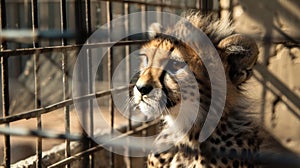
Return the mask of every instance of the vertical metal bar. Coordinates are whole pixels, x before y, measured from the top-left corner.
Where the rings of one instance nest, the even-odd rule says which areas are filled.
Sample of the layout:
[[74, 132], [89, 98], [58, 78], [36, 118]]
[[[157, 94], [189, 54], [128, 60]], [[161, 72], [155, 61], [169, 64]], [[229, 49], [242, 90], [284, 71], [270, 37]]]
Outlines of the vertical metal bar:
[[[86, 18], [85, 13], [86, 15], [85, 9], [85, 5], [84, 0], [75, 0], [75, 20], [76, 32], [77, 36], [76, 41], [77, 44], [82, 44], [86, 41], [87, 33]], [[82, 133], [84, 137], [81, 142], [83, 144], [82, 146], [82, 150], [84, 150], [88, 149], [89, 145], [86, 131], [83, 128], [87, 128], [86, 127], [87, 116], [85, 115], [87, 111], [79, 117], [81, 117], [83, 122], [82, 121]], [[89, 161], [87, 157], [84, 157], [81, 163], [82, 167], [88, 167], [89, 163]], [[78, 72], [76, 73], [80, 73], [80, 80], [86, 79], [86, 71], [82, 72]], [[87, 64], [87, 58], [85, 57], [80, 58], [80, 60], [83, 65], [86, 64]], [[80, 93], [83, 94], [87, 94], [85, 93]]]
[[[39, 74], [38, 76], [39, 67], [39, 63], [38, 65], [39, 59], [39, 54], [37, 53], [35, 54], [34, 55], [34, 74], [35, 80], [34, 78], [35, 88], [35, 108], [40, 108], [41, 106], [40, 97]], [[36, 32], [38, 28], [38, 5], [37, 0], [31, 0], [31, 10], [32, 24], [32, 28], [33, 32]], [[36, 167], [40, 168], [41, 166], [42, 168], [42, 138], [38, 137], [37, 139], [36, 150], [37, 160]], [[40, 114], [37, 118], [37, 127], [38, 129], [42, 129], [42, 123], [41, 116]], [[33, 43], [33, 48], [39, 47], [39, 45], [38, 43], [34, 38]]]
[[[145, 10], [146, 12], [146, 7], [147, 6], [143, 5], [141, 7], [142, 16], [141, 14], [141, 22], [142, 28], [141, 26], [142, 32], [146, 32], [147, 30], [147, 25], [148, 27], [147, 22], [147, 18]], [[142, 136], [142, 137], [146, 137], [148, 133], [147, 129], [146, 129], [141, 132]], [[144, 163], [146, 163], [147, 159], [146, 161], [146, 157], [144, 157]], [[147, 124], [145, 123], [141, 124], [143, 125]], [[145, 144], [144, 140], [143, 143]], [[144, 1], [146, 0], [142, 0]]]
[[82, 3], [82, 0], [75, 0], [75, 20], [76, 32], [77, 36], [76, 41], [77, 44], [82, 44], [84, 43], [86, 39], [85, 39], [87, 35], [86, 25], [85, 18], [85, 8]]
[[[147, 18], [145, 10], [146, 12], [146, 7], [147, 6], [143, 5], [141, 7], [141, 26], [142, 26], [141, 28], [142, 32], [146, 32], [147, 30]], [[147, 136], [147, 131], [145, 130], [142, 131], [142, 136]], [[145, 124], [144, 122], [143, 125]]]
[[[130, 51], [130, 47], [131, 46], [127, 45], [125, 47], [125, 52], [126, 70], [125, 74], [126, 78], [125, 79], [128, 84], [130, 83], [130, 78], [131, 74], [130, 67], [130, 55], [129, 57]], [[124, 15], [126, 16], [125, 28], [126, 37], [128, 37], [129, 33], [129, 23], [130, 21], [128, 17], [129, 11], [129, 5], [128, 3], [124, 3]], [[126, 159], [127, 163], [127, 167], [132, 167], [132, 158], [130, 157], [130, 153], [131, 151], [129, 147], [128, 147], [126, 155], [129, 156]], [[129, 107], [128, 110], [128, 125], [127, 129], [128, 131], [132, 129], [131, 115], [131, 107]], [[130, 106], [130, 103], [127, 105]], [[128, 41], [128, 38], [127, 39]]]
[[[2, 107], [3, 117], [9, 116], [9, 91], [8, 72], [8, 57], [1, 57], [1, 69], [2, 91]], [[4, 135], [4, 164], [6, 167], [10, 167], [10, 162], [11, 158], [10, 153], [11, 148], [10, 143], [10, 136], [8, 135]], [[2, 42], [1, 49], [2, 51], [4, 47], [5, 47]], [[9, 123], [8, 123], [4, 125], [9, 127]]]
[[[110, 20], [112, 19], [112, 6], [111, 2], [107, 1], [106, 4], [106, 11], [108, 27], [108, 41], [111, 41], [111, 24]], [[108, 84], [110, 89], [112, 86], [111, 81], [113, 65], [113, 60], [112, 53], [113, 55], [112, 49], [109, 48], [107, 52], [108, 58]], [[109, 111], [111, 115], [111, 130], [113, 133], [114, 125], [114, 109], [112, 99], [112, 95], [109, 99]], [[110, 167], [113, 168], [114, 168], [114, 154], [111, 152], [110, 155]]]
[[209, 12], [212, 8], [213, 4], [212, 5], [213, 1], [211, 0], [202, 0], [201, 3], [201, 9], [204, 14], [208, 14]]
[[[162, 7], [161, 6], [157, 6], [156, 8], [157, 14], [157, 21], [158, 23], [162, 23], [162, 16], [161, 11], [162, 13]], [[161, 0], [157, 0], [158, 2]]]
[[[68, 97], [68, 88], [69, 90], [68, 83], [68, 77], [67, 79], [68, 74], [67, 65], [68, 65], [68, 61], [66, 53], [62, 53], [62, 69], [63, 93], [63, 98], [65, 101]], [[67, 29], [67, 24], [66, 5], [66, 0], [60, 0], [60, 13], [61, 31], [63, 34]], [[67, 107], [64, 107], [65, 121], [65, 133], [68, 134], [70, 133], [70, 111], [69, 106], [65, 106]], [[70, 142], [67, 138], [65, 141], [65, 157], [67, 158], [71, 156], [70, 143]], [[67, 43], [67, 41], [64, 37], [61, 42], [62, 46], [66, 45]], [[67, 163], [66, 168], [70, 168], [70, 164], [68, 164]]]
[[[1, 68], [2, 92], [2, 107], [3, 117], [9, 116], [9, 90], [8, 71], [8, 57], [1, 57]], [[9, 135], [4, 135], [4, 139], [3, 164], [6, 168], [10, 167], [11, 155], [10, 157], [11, 152], [10, 137]], [[0, 25], [1, 23], [0, 30], [5, 29], [7, 25], [6, 20], [6, 7], [5, 0], [1, 0], [0, 7], [1, 10], [0, 15], [1, 15], [0, 20], [1, 18]], [[7, 43], [4, 41], [2, 41], [0, 51], [2, 51], [6, 49], [7, 47]], [[8, 123], [4, 125], [9, 127], [9, 123]]]
[[[146, 25], [147, 27], [146, 13], [145, 14], [146, 8], [146, 6], [142, 4], [141, 7], [141, 24], [142, 22], [141, 27], [142, 32], [146, 32], [147, 28]], [[142, 0], [143, 2], [146, 0]]]
[[220, 7], [219, 11], [219, 15], [221, 18], [225, 17], [229, 17], [230, 20], [234, 19], [232, 17], [232, 0], [225, 1], [221, 3], [220, 1], [222, 0], [219, 0], [219, 7], [220, 5], [219, 9]]
[[[87, 49], [87, 56], [88, 62], [87, 60], [88, 76], [88, 91], [89, 93], [93, 93], [95, 91], [93, 91], [92, 67], [92, 59], [91, 50], [89, 49]], [[85, 3], [85, 17], [87, 34], [91, 34], [92, 29], [91, 24], [91, 4], [90, 0], [86, 0]], [[94, 114], [93, 107], [93, 99], [89, 100], [89, 130], [89, 136], [92, 137], [94, 136], [94, 117], [93, 112]], [[92, 168], [94, 167], [94, 154], [90, 154], [89, 157], [89, 166]], [[89, 147], [90, 149], [93, 145], [93, 143], [90, 139], [89, 143]]]
[[195, 5], [197, 9], [200, 9], [201, 0], [198, 0], [194, 3], [197, 3]]
[[[164, 21], [164, 17], [162, 13], [160, 17], [161, 17], [161, 21], [160, 19], [161, 22], [159, 23], [163, 23]], [[165, 12], [165, 7], [163, 6], [160, 8], [161, 12]], [[164, 3], [165, 0], [161, 0], [161, 3]]]
[[88, 34], [91, 33], [92, 30], [91, 25], [91, 6], [90, 2], [91, 4], [90, 0], [86, 0], [85, 3], [85, 9], [86, 15], [85, 13], [86, 19], [86, 23], [87, 21], [86, 26], [86, 27]]
[[[127, 78], [128, 84], [130, 81], [131, 72], [130, 69], [130, 56], [129, 58], [130, 50], [130, 46], [128, 45], [125, 46], [126, 66], [126, 70], [125, 74]], [[128, 37], [129, 33], [129, 23], [130, 21], [128, 17], [127, 16], [129, 13], [129, 7], [128, 3], [125, 3], [124, 6], [124, 14], [126, 17], [125, 29], [126, 37]], [[129, 110], [128, 127], [129, 130], [133, 129], [132, 128], [131, 115], [131, 111]]]
[[202, 0], [201, 3], [201, 9], [203, 13], [204, 14], [208, 14], [209, 8], [209, 0]]

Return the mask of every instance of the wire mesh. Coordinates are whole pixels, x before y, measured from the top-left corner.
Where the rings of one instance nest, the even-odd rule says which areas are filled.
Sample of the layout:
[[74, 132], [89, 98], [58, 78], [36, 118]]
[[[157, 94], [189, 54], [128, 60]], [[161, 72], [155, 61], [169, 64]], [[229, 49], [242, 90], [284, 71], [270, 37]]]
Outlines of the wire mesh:
[[[151, 1], [144, 0], [140, 1], [126, 0], [98, 0], [70, 1], [62, 0], [53, 2], [59, 4], [59, 26], [57, 29], [41, 30], [39, 11], [39, 4], [44, 2], [33, 0], [23, 7], [29, 11], [31, 19], [30, 24], [31, 29], [27, 27], [20, 29], [9, 30], [6, 23], [7, 16], [6, 3], [24, 3], [21, 1], [10, 2], [1, 0], [1, 51], [0, 55], [1, 59], [2, 103], [2, 110], [3, 116], [0, 120], [0, 124], [6, 125], [0, 128], [0, 134], [4, 134], [3, 164], [6, 168], [11, 166], [11, 136], [31, 136], [36, 137], [36, 158], [35, 163], [36, 167], [43, 167], [43, 139], [65, 139], [64, 158], [52, 164], [48, 167], [55, 167], [62, 166], [71, 167], [73, 162], [81, 160], [81, 166], [95, 167], [95, 153], [103, 149], [102, 144], [95, 145], [92, 140], [87, 137], [86, 133], [78, 134], [72, 133], [71, 128], [71, 107], [75, 101], [90, 100], [89, 117], [90, 125], [89, 135], [94, 135], [94, 112], [92, 99], [94, 95], [98, 98], [109, 96], [108, 102], [111, 131], [116, 127], [116, 112], [112, 100], [111, 93], [126, 90], [127, 86], [116, 89], [112, 89], [111, 78], [118, 59], [114, 51], [115, 48], [109, 48], [107, 55], [107, 64], [103, 65], [102, 78], [107, 78], [108, 89], [101, 91], [93, 90], [91, 70], [86, 74], [81, 74], [89, 76], [88, 84], [89, 94], [84, 96], [73, 99], [70, 98], [70, 81], [68, 80], [70, 73], [68, 67], [70, 60], [68, 52], [83, 49], [89, 54], [93, 48], [104, 48], [114, 44], [114, 47], [124, 47], [123, 55], [127, 56], [134, 48], [138, 44], [143, 43], [148, 40], [144, 38], [134, 39], [127, 38], [122, 41], [116, 42], [111, 40], [111, 21], [114, 17], [114, 11], [119, 10], [116, 4], [121, 4], [121, 14], [126, 15], [139, 10], [142, 14], [140, 22], [142, 31], [146, 32], [148, 25], [146, 10], [153, 9], [158, 12], [171, 11], [175, 13], [187, 9], [201, 9], [204, 14], [214, 10], [219, 11], [213, 8], [215, 1], [204, 0], [192, 1], [194, 4], [187, 0], [172, 3], [172, 1]], [[23, 57], [29, 55], [33, 55], [34, 71], [34, 99], [35, 105], [34, 109], [29, 110], [18, 113], [9, 113], [10, 104], [8, 62], [9, 57]], [[42, 84], [40, 70], [40, 62], [39, 57], [50, 52], [61, 53], [57, 56], [60, 60], [61, 76], [61, 82], [62, 93], [61, 100], [49, 105], [43, 106], [41, 100]], [[64, 115], [64, 133], [54, 133], [43, 128], [42, 116], [59, 109], [63, 109]], [[123, 135], [128, 135], [140, 133], [143, 136], [147, 136], [150, 127], [154, 127], [158, 123], [157, 121], [135, 126], [129, 118]], [[96, 43], [85, 43], [85, 39], [95, 30], [95, 24], [101, 24], [104, 23], [109, 23], [104, 42]], [[271, 76], [269, 80], [278, 89], [299, 109], [299, 98]], [[16, 129], [10, 127], [11, 123], [30, 118], [36, 119], [36, 129]], [[75, 154], [71, 153], [71, 145], [72, 141], [81, 142], [83, 145], [81, 151]], [[116, 167], [116, 161], [117, 157], [114, 153], [109, 153], [109, 167]], [[131, 72], [130, 65], [130, 58], [126, 56], [126, 76], [130, 76]], [[129, 19], [125, 26], [126, 34], [129, 34], [132, 24]], [[84, 60], [89, 68], [93, 60], [87, 53], [88, 57]], [[128, 157], [127, 167], [133, 167], [134, 164], [132, 158]], [[262, 75], [268, 73], [259, 65], [257, 69]], [[18, 47], [12, 44], [27, 43], [29, 40], [32, 45], [21, 45]], [[158, 22], [163, 22], [163, 17], [158, 14], [156, 18]], [[45, 40], [54, 44], [51, 46], [40, 42]], [[96, 21], [92, 16], [93, 14], [101, 16]], [[22, 34], [22, 37], [13, 36], [10, 34]], [[292, 40], [294, 45], [299, 42]], [[59, 44], [54, 42], [59, 39]], [[299, 119], [299, 113], [295, 113]], [[70, 15], [76, 16], [73, 19]], [[80, 116], [84, 118], [88, 116]], [[70, 11], [75, 11], [71, 14]]]

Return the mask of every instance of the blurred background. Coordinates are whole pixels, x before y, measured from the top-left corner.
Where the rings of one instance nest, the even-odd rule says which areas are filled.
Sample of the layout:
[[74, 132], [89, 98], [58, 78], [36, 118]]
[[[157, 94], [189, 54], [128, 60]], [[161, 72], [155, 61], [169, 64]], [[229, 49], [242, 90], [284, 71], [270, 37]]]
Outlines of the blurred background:
[[[128, 33], [137, 29], [144, 33], [152, 21], [147, 20], [146, 11], [168, 12], [180, 15], [184, 11], [191, 9], [200, 9], [203, 14], [214, 12], [220, 19], [229, 15], [237, 33], [242, 33], [252, 37], [257, 41], [260, 53], [258, 63], [255, 68], [254, 78], [249, 81], [246, 87], [247, 95], [254, 99], [258, 119], [283, 145], [296, 152], [300, 153], [300, 32], [300, 0], [262, 0], [258, 1], [246, 0], [109, 0], [1, 0], [0, 10], [1, 70], [1, 93], [0, 124], [1, 131], [0, 138], [0, 161], [7, 167], [100, 167], [140, 167], [144, 165], [145, 158], [132, 158], [115, 155], [104, 150], [87, 137], [80, 125], [74, 109], [71, 90], [72, 86], [72, 75], [78, 52], [89, 36], [96, 30], [100, 30], [99, 41], [87, 46], [101, 50], [105, 49], [118, 33]], [[123, 117], [113, 105], [110, 94], [111, 82], [110, 78], [118, 65], [123, 59], [127, 59], [123, 80], [127, 80], [125, 76], [133, 75], [135, 57], [126, 57], [132, 52], [138, 49], [141, 44], [147, 40], [147, 35], [142, 33], [124, 39], [112, 47], [99, 65], [95, 82], [95, 86], [91, 86], [91, 78], [88, 82], [90, 93], [96, 93], [98, 103], [103, 107], [106, 120], [112, 127], [124, 132], [141, 136], [146, 136], [154, 133], [156, 129], [155, 123], [133, 123], [128, 119]], [[125, 20], [123, 25], [111, 25], [110, 20], [135, 12], [143, 12], [138, 20]], [[169, 21], [158, 15], [153, 22], [164, 22]], [[107, 130], [99, 130], [98, 135], [109, 134]], [[108, 30], [100, 27], [106, 23], [110, 24]], [[91, 64], [92, 58], [86, 57], [87, 66]], [[129, 131], [139, 127], [144, 127], [139, 131]], [[112, 31], [117, 27], [125, 32]], [[90, 108], [88, 114], [93, 114], [92, 108]], [[12, 130], [7, 130], [8, 125]]]

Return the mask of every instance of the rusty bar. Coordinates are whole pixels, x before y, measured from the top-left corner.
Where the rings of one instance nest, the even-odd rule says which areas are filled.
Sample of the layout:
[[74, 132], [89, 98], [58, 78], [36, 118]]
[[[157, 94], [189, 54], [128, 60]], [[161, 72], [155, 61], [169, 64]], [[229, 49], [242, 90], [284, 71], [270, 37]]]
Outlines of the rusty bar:
[[[131, 75], [130, 66], [130, 60], [131, 60], [129, 56], [130, 54], [130, 46], [126, 45], [125, 48], [125, 59], [126, 63], [125, 78], [126, 82], [130, 83], [130, 73]], [[130, 21], [128, 16], [129, 12], [129, 5], [128, 3], [124, 3], [123, 6], [123, 14], [124, 14], [126, 18], [124, 19], [126, 20], [124, 28], [125, 28], [126, 38], [126, 40], [128, 40], [129, 30], [129, 23]], [[129, 147], [127, 150], [127, 153], [124, 153], [124, 159], [127, 167], [132, 167], [132, 159], [130, 156], [131, 151]], [[131, 114], [131, 108], [129, 107], [128, 110], [129, 115], [128, 116], [128, 120], [127, 131], [128, 131], [132, 129]], [[129, 104], [127, 105], [130, 106], [131, 105]]]
[[82, 47], [88, 48], [92, 48], [105, 47], [113, 45], [115, 46], [128, 45], [141, 44], [147, 42], [146, 38], [145, 40], [134, 40], [128, 41], [108, 42], [103, 42], [87, 44], [68, 45], [64, 46], [43, 47], [37, 48], [28, 48], [12, 50], [4, 50], [0, 52], [1, 53], [0, 57], [4, 57], [4, 56], [8, 57], [13, 56], [18, 56], [29, 55], [37, 53], [42, 54], [42, 53], [53, 52], [63, 52], [80, 49]]
[[[147, 22], [147, 15], [146, 11], [147, 7], [146, 9], [147, 6], [145, 5], [141, 5], [141, 28], [142, 32], [146, 32], [147, 30], [147, 25], [148, 27]], [[142, 131], [141, 130], [141, 135], [144, 137], [148, 136], [147, 135], [147, 131], [146, 129]], [[145, 123], [141, 124], [143, 125], [147, 124]], [[141, 142], [144, 143], [144, 141]], [[141, 0], [144, 1], [146, 0]]]
[[[2, 91], [2, 107], [3, 117], [5, 117], [9, 116], [9, 88], [8, 69], [8, 57], [3, 57], [2, 55], [1, 60], [1, 69]], [[10, 135], [4, 135], [4, 140], [3, 159], [3, 164], [6, 168], [10, 167], [11, 156], [11, 152]], [[0, 20], [1, 27], [0, 25], [0, 30], [4, 29], [7, 27], [6, 16], [6, 4], [5, 0], [1, 0], [0, 6], [1, 12], [0, 11], [1, 18], [0, 16], [1, 22]], [[6, 41], [2, 41], [0, 51], [4, 50], [7, 48], [7, 44]], [[5, 126], [9, 127], [9, 123], [6, 123]]]
[[[87, 0], [76, 0], [75, 3], [75, 11], [76, 23], [75, 21], [77, 35], [76, 42], [78, 44], [83, 44], [86, 42], [88, 34], [88, 24], [86, 19], [88, 16], [87, 17], [86, 4]], [[82, 125], [81, 130], [84, 137], [81, 142], [83, 144], [81, 149], [84, 151], [85, 150], [89, 148], [89, 144], [88, 131], [83, 128], [87, 128], [88, 120], [88, 110], [87, 108], [85, 112], [81, 114], [80, 118], [82, 118]], [[85, 81], [88, 74], [87, 70], [85, 70], [81, 72], [77, 72], [75, 73], [79, 73], [81, 82]], [[81, 167], [89, 167], [89, 159], [90, 158], [86, 157], [81, 161]], [[84, 57], [80, 58], [80, 60], [83, 65], [87, 65], [88, 61], [88, 58]], [[88, 49], [86, 48], [82, 48], [81, 51], [85, 51]], [[79, 91], [83, 92], [83, 89]]]
[[[40, 54], [36, 53], [34, 55], [34, 82], [35, 104], [35, 108], [40, 108], [41, 104], [40, 100], [40, 96], [39, 75], [38, 76], [39, 68], [39, 55]], [[38, 4], [37, 0], [31, 0], [31, 8], [32, 26], [32, 30], [34, 34], [37, 31], [38, 27]], [[36, 149], [36, 154], [37, 158], [36, 165], [37, 168], [41, 168], [42, 166], [42, 138], [40, 137], [37, 138]], [[40, 129], [42, 128], [42, 124], [41, 115], [37, 115], [37, 128]], [[33, 39], [33, 48], [39, 47], [39, 45], [36, 39]]]
[[68, 31], [63, 32], [55, 30], [48, 30], [42, 31], [44, 30], [39, 30], [35, 31], [35, 33], [32, 32], [32, 29], [27, 29], [23, 28], [25, 29], [5, 29], [0, 32], [1, 34], [1, 39], [7, 40], [8, 41], [17, 42], [25, 44], [31, 44], [32, 39], [36, 39], [41, 40], [41, 39], [52, 40], [58, 40], [62, 38], [64, 38], [73, 39], [75, 34], [74, 32]]
[[43, 114], [48, 113], [55, 110], [62, 108], [66, 106], [69, 106], [73, 104], [73, 101], [84, 101], [95, 98], [96, 97], [97, 98], [109, 95], [112, 93], [110, 92], [119, 92], [128, 90], [128, 88], [133, 88], [133, 86], [131, 84], [130, 86], [126, 86], [118, 88], [105, 91], [97, 92], [92, 94], [84, 95], [84, 96], [73, 99], [69, 99], [44, 107], [37, 109], [32, 110], [20, 113], [14, 115], [10, 115], [2, 118], [0, 118], [0, 124], [3, 124], [12, 122], [17, 121], [23, 119], [28, 119], [37, 117], [39, 114]]
[[205, 15], [207, 12], [207, 0], [201, 0], [201, 10]]
[[196, 9], [200, 9], [201, 0], [198, 0], [195, 2], [196, 4], [195, 3]]
[[[130, 47], [131, 46], [127, 45], [125, 47], [125, 51], [126, 67], [126, 72], [125, 76], [127, 77], [126, 80], [127, 80], [129, 84], [130, 82], [130, 77], [131, 73], [130, 66]], [[129, 13], [129, 7], [128, 3], [124, 3], [124, 14], [126, 17], [127, 22], [125, 24], [125, 29], [126, 37], [128, 37], [130, 29], [129, 31], [129, 25], [130, 25], [129, 23], [130, 21], [128, 17], [127, 16]], [[128, 126], [129, 131], [131, 128], [131, 123], [132, 125], [131, 121], [130, 116], [131, 118], [131, 113], [129, 110]]]
[[[163, 18], [161, 12], [163, 11], [162, 7], [158, 6], [157, 6], [155, 10], [156, 10], [157, 14], [157, 21], [158, 23], [162, 23]], [[156, 0], [159, 1], [161, 0]]]
[[[63, 100], [66, 100], [68, 96], [68, 89], [69, 91], [68, 82], [68, 68], [67, 70], [68, 64], [68, 58], [66, 53], [64, 52], [62, 52], [62, 58], [61, 62], [62, 68], [62, 72], [63, 92]], [[60, 17], [61, 31], [62, 33], [66, 31], [67, 29], [67, 23], [66, 4], [66, 0], [60, 0]], [[68, 105], [64, 107], [65, 121], [65, 134], [70, 134], [70, 111], [69, 106]], [[65, 157], [67, 158], [71, 156], [70, 141], [70, 139], [66, 139], [65, 142]], [[61, 40], [62, 46], [65, 46], [67, 43], [66, 37]], [[68, 164], [67, 163], [66, 168], [70, 168], [70, 165]]]
[[[2, 93], [2, 106], [3, 118], [9, 116], [9, 90], [8, 71], [8, 58], [6, 57], [1, 57], [1, 67]], [[4, 138], [4, 165], [7, 167], [11, 166], [10, 165], [10, 148], [11, 150], [10, 143], [10, 137], [9, 135], [5, 135]], [[5, 46], [3, 44], [2, 42], [1, 48]], [[6, 123], [6, 126], [9, 126], [9, 123]]]
[[144, 5], [157, 7], [157, 6], [166, 8], [183, 9], [196, 9], [195, 6], [187, 6], [175, 5], [171, 4], [159, 3], [154, 2], [140, 1], [124, 0], [97, 0], [100, 1], [104, 1], [115, 2], [124, 3], [133, 4]]
[[73, 134], [63, 134], [47, 131], [35, 129], [17, 128], [13, 128], [9, 127], [5, 126], [7, 127], [0, 127], [0, 134], [23, 137], [38, 137], [54, 139], [67, 139], [73, 141], [77, 141], [81, 140], [82, 137], [79, 135]]
[[[87, 65], [88, 71], [87, 69], [88, 85], [88, 93], [91, 94], [95, 91], [93, 90], [92, 68], [92, 57], [91, 50], [89, 49], [86, 50], [87, 54]], [[85, 17], [87, 34], [91, 34], [92, 33], [91, 18], [91, 4], [90, 0], [86, 0], [85, 3]], [[91, 98], [89, 101], [89, 112], [88, 110], [89, 116], [89, 126], [90, 130], [87, 130], [90, 137], [93, 137], [94, 135], [94, 118], [93, 111], [94, 113], [93, 105], [93, 101]], [[94, 154], [90, 154], [89, 157], [89, 167], [92, 168], [94, 167]], [[88, 148], [89, 148], [93, 147], [93, 143], [89, 138]]]
[[86, 26], [87, 34], [91, 34], [92, 33], [91, 18], [91, 4], [90, 0], [85, 0], [85, 19], [87, 23], [86, 22]]
[[[144, 39], [140, 40], [121, 41], [109, 42], [104, 42], [85, 44], [86, 45], [80, 44], [73, 45], [59, 46], [44, 47], [34, 48], [27, 48], [11, 50], [7, 49], [0, 51], [0, 57], [7, 56], [5, 57], [18, 56], [29, 55], [37, 53], [58, 52], [62, 52], [76, 50], [82, 48], [80, 47], [92, 48], [105, 47], [113, 45], [116, 46], [127, 45], [142, 44], [148, 41], [148, 39]], [[273, 38], [273, 41], [269, 42], [261, 39], [257, 36], [252, 36], [248, 36], [251, 37], [266, 44], [271, 44], [269, 43], [276, 44], [282, 44], [288, 47], [300, 47], [300, 38], [294, 38], [294, 41], [296, 41], [296, 43], [287, 41], [287, 39], [285, 38]]]
[[207, 14], [211, 11], [213, 11], [212, 7], [213, 9], [213, 1], [209, 0], [201, 0], [201, 4], [200, 8], [203, 13], [206, 14]]
[[[142, 26], [141, 28], [142, 32], [147, 32], [148, 26], [150, 26], [146, 24], [148, 23], [146, 9], [147, 11], [147, 5], [142, 5], [141, 8], [141, 24], [142, 22], [141, 26]], [[148, 133], [147, 129], [145, 129], [141, 131], [141, 136], [146, 137], [147, 137]], [[143, 160], [146, 164], [147, 162], [147, 160], [145, 156]], [[142, 123], [142, 126], [146, 126], [148, 124], [146, 123]], [[145, 143], [145, 141], [142, 141], [142, 143]], [[162, 3], [166, 1], [161, 1]], [[144, 1], [145, 3], [145, 0], [141, 0]]]
[[84, 44], [85, 40], [86, 42], [87, 32], [86, 28], [85, 13], [85, 7], [84, 0], [75, 0], [75, 16], [76, 36], [76, 44]]
[[[113, 52], [112, 48], [108, 48], [107, 55], [108, 59], [107, 63], [107, 67], [108, 85], [109, 88], [112, 88], [112, 85], [111, 80], [113, 72], [112, 73], [113, 67], [113, 59], [112, 54], [113, 56]], [[112, 41], [111, 40], [111, 30], [112, 24], [111, 26], [112, 12], [112, 3], [109, 1], [107, 1], [106, 4], [106, 11], [108, 30], [108, 42]], [[111, 128], [111, 132], [113, 132], [114, 126], [114, 108], [112, 100], [112, 94], [109, 99], [109, 109], [111, 120], [110, 119]], [[111, 151], [110, 153], [109, 158], [110, 156], [109, 164], [111, 168], [114, 168], [114, 154]]]
[[[146, 32], [147, 30], [147, 26], [146, 28], [147, 24], [147, 21], [146, 16], [147, 18], [146, 13], [146, 5], [145, 4], [141, 4], [141, 28], [142, 32]], [[145, 1], [146, 0], [142, 0], [141, 2]]]

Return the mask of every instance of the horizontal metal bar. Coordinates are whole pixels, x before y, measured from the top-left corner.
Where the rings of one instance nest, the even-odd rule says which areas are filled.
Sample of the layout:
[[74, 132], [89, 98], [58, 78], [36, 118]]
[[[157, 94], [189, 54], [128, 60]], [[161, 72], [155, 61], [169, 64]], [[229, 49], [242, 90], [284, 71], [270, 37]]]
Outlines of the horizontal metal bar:
[[69, 38], [73, 38], [76, 36], [75, 32], [66, 31], [62, 32], [60, 30], [56, 30], [38, 31], [34, 31], [31, 29], [7, 29], [9, 30], [4, 30], [0, 31], [0, 41], [6, 40], [7, 41], [13, 41], [17, 42], [24, 43], [32, 44], [32, 41], [38, 41], [38, 39], [56, 39]]
[[48, 131], [40, 130], [39, 129], [35, 130], [30, 129], [18, 128], [4, 127], [0, 127], [0, 134], [8, 135], [13, 136], [19, 136], [36, 137], [44, 138], [61, 139], [67, 139], [73, 141], [78, 141], [82, 139], [82, 136], [78, 135], [70, 134], [60, 134]]
[[161, 3], [151, 2], [141, 1], [125, 0], [96, 0], [99, 1], [103, 1], [116, 2], [132, 4], [144, 5], [149, 6], [169, 8], [180, 9], [197, 9], [196, 6], [188, 6], [180, 5], [176, 5]]
[[127, 41], [109, 42], [105, 42], [86, 44], [71, 45], [61, 46], [42, 47], [38, 48], [28, 48], [12, 50], [4, 50], [0, 52], [0, 57], [4, 57], [17, 56], [29, 55], [33, 54], [38, 53], [57, 52], [63, 52], [79, 49], [84, 46], [88, 48], [107, 47], [113, 45], [115, 46], [126, 45], [141, 44], [147, 42], [147, 40], [133, 40], [131, 41]]
[[262, 77], [263, 75], [264, 80], [268, 81], [277, 89], [290, 101], [299, 109], [300, 109], [300, 98], [295, 94], [282, 82], [274, 75], [267, 70], [261, 63], [257, 63], [255, 67], [258, 73], [259, 72]]
[[55, 110], [62, 108], [66, 106], [72, 105], [74, 101], [85, 101], [93, 98], [96, 97], [96, 98], [105, 96], [111, 94], [111, 92], [116, 92], [125, 91], [129, 88], [131, 88], [134, 86], [132, 85], [128, 86], [127, 86], [109, 90], [105, 91], [98, 92], [91, 94], [86, 95], [78, 98], [72, 99], [68, 99], [51, 105], [37, 109], [31, 110], [26, 112], [18, 113], [20, 114], [11, 115], [6, 117], [0, 118], [0, 124], [8, 123], [16, 121], [23, 119], [26, 119], [35, 118], [39, 115], [48, 113]]
[[[41, 53], [58, 52], [64, 52], [79, 49], [84, 46], [88, 48], [107, 47], [112, 45], [116, 46], [127, 45], [141, 44], [146, 42], [149, 40], [147, 39], [143, 39], [141, 40], [130, 40], [126, 41], [110, 42], [104, 42], [85, 44], [70, 45], [62, 46], [53, 46], [47, 47], [31, 48], [27, 48], [12, 50], [8, 49], [6, 50], [2, 50], [0, 53], [0, 57], [20, 56], [29, 55], [37, 53]], [[286, 41], [286, 39], [277, 39], [277, 41], [273, 41], [269, 43], [279, 44], [283, 44], [287, 46], [288, 47], [296, 47], [300, 46], [300, 44], [298, 43], [294, 43]], [[261, 41], [258, 39], [257, 37], [258, 41]]]
[[[88, 149], [84, 151], [71, 156], [56, 163], [48, 167], [48, 168], [61, 167], [72, 162], [80, 159], [85, 156], [89, 155], [103, 149], [103, 145], [106, 145], [104, 144], [99, 144], [99, 145]], [[123, 134], [112, 139], [111, 141], [122, 138], [123, 137], [128, 136], [133, 134], [138, 133], [146, 129], [159, 123], [161, 121], [157, 120], [155, 120], [145, 124], [144, 124], [141, 126], [135, 128]]]

